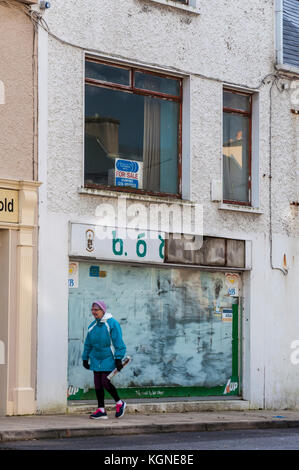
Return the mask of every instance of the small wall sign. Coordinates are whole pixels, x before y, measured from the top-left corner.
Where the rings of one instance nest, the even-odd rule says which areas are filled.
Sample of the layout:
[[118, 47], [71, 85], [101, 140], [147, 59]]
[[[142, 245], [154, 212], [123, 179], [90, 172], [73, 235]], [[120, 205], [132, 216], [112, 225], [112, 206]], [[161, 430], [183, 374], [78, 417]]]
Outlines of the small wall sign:
[[222, 320], [226, 322], [232, 322], [233, 317], [233, 313], [232, 309], [224, 308], [223, 307], [222, 314]]
[[69, 288], [78, 288], [79, 272], [79, 263], [77, 262], [70, 262], [69, 265], [69, 271], [68, 284]]
[[92, 277], [100, 277], [100, 266], [90, 266], [89, 272], [89, 276]]
[[227, 292], [229, 296], [233, 297], [237, 297], [239, 296], [240, 282], [240, 278], [239, 274], [235, 273], [225, 273], [225, 275], [226, 285], [228, 290]]

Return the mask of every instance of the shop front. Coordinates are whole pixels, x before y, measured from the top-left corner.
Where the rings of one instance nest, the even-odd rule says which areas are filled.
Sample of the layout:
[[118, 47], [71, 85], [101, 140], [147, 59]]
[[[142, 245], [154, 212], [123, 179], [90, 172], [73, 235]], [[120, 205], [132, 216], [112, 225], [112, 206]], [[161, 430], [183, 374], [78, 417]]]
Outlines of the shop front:
[[0, 325], [0, 415], [30, 414], [35, 412], [36, 406], [35, 386], [36, 378], [36, 311], [37, 253], [36, 249], [37, 229], [37, 193], [40, 183], [31, 181], [21, 181], [1, 179], [0, 186]]
[[[131, 363], [120, 373], [113, 380], [120, 390], [124, 398], [146, 398], [241, 395], [240, 376], [240, 345], [242, 282], [242, 271], [245, 267], [245, 242], [239, 241], [239, 247], [234, 240], [232, 246], [242, 255], [234, 268], [229, 261], [230, 244], [227, 240], [206, 238], [201, 249], [202, 261], [206, 259], [212, 266], [181, 263], [178, 249], [160, 234], [152, 235], [150, 239], [145, 232], [136, 235], [136, 241], [123, 239], [115, 232], [106, 240], [98, 240], [95, 226], [72, 224], [69, 272], [69, 341], [68, 356], [68, 400], [95, 399], [92, 373], [83, 368], [81, 357], [88, 326], [93, 319], [90, 310], [93, 300], [104, 299], [108, 306], [108, 310], [121, 324], [128, 354], [132, 359]], [[223, 242], [227, 252], [222, 253], [229, 269], [220, 266], [219, 247]], [[143, 245], [137, 245], [140, 240], [144, 241]]]

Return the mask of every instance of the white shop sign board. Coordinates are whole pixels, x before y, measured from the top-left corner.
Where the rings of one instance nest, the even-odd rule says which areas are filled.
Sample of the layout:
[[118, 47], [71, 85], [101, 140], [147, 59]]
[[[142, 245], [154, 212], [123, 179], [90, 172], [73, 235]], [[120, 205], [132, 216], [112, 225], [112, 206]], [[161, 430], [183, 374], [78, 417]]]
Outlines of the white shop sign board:
[[113, 227], [103, 227], [94, 225], [71, 223], [70, 234], [70, 256], [81, 256], [106, 260], [115, 260], [141, 262], [163, 263], [164, 259], [164, 247], [165, 235], [159, 232], [143, 230], [130, 230], [128, 233], [127, 230]]

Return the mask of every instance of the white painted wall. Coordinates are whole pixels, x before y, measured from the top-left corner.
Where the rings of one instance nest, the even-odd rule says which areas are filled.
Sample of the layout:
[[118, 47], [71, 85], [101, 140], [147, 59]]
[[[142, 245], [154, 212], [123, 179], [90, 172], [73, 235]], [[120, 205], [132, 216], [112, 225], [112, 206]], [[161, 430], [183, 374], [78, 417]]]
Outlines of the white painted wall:
[[[299, 319], [296, 294], [299, 276], [298, 258], [299, 217], [289, 205], [298, 195], [298, 180], [294, 166], [298, 167], [298, 148], [295, 143], [298, 132], [298, 117], [290, 113], [290, 98], [287, 90], [280, 93], [276, 87], [272, 87], [272, 145], [270, 149], [269, 136], [270, 83], [266, 83], [259, 88], [259, 213], [249, 213], [219, 209], [219, 204], [210, 200], [211, 179], [221, 180], [222, 90], [223, 83], [253, 89], [261, 85], [261, 79], [273, 71], [275, 52], [274, 35], [275, 13], [273, 0], [252, 0], [249, 4], [235, 0], [213, 0], [201, 3], [199, 16], [147, 0], [83, 0], [79, 2], [52, 0], [45, 17], [51, 31], [57, 36], [80, 47], [72, 47], [42, 33], [39, 37], [40, 123], [39, 180], [43, 182], [40, 195], [38, 387], [38, 405], [40, 410], [63, 409], [66, 405], [67, 375], [68, 221], [93, 223], [97, 206], [104, 197], [77, 192], [82, 183], [84, 104], [83, 86], [84, 50], [94, 50], [101, 57], [178, 73], [186, 78], [190, 92], [189, 116], [184, 102], [184, 194], [190, 194], [192, 200], [204, 205], [204, 234], [252, 240], [253, 270], [245, 275], [244, 289], [243, 350], [243, 382], [244, 398], [250, 400], [252, 407], [299, 407], [299, 365], [293, 365], [290, 360], [292, 341], [299, 339]], [[273, 266], [283, 268], [283, 254], [287, 252], [288, 274], [271, 268], [269, 234], [269, 176], [270, 150], [272, 166]], [[116, 202], [109, 192], [104, 192], [105, 201]]]

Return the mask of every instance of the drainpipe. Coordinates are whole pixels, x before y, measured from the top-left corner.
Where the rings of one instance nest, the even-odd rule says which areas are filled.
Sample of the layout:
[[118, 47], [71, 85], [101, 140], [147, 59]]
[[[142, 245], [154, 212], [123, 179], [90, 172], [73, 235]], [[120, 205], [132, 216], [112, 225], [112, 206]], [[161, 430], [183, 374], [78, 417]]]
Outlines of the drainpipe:
[[283, 64], [283, 0], [275, 0], [275, 38], [276, 60], [276, 64]]
[[281, 271], [285, 275], [289, 274], [288, 273], [286, 258], [285, 254], [283, 261], [285, 266], [282, 268], [274, 266], [273, 261], [273, 232], [272, 209], [272, 115], [273, 111], [272, 106], [272, 93], [273, 87], [275, 83], [275, 79], [271, 85], [269, 95], [270, 102], [269, 119], [269, 228], [270, 250], [270, 262], [272, 270], [277, 270]]

